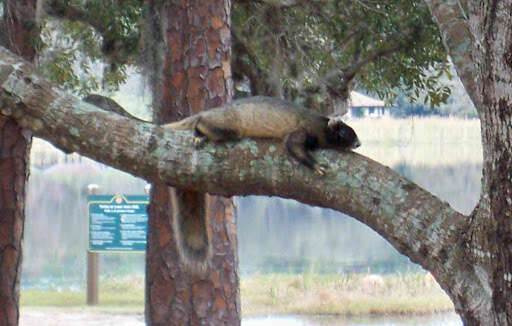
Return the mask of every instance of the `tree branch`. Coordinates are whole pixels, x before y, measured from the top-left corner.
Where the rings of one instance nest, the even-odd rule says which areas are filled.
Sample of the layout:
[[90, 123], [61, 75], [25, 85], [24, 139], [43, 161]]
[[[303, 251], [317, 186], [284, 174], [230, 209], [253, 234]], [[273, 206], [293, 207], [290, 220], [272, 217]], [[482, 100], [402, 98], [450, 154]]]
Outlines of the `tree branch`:
[[364, 67], [370, 63], [382, 57], [391, 55], [404, 47], [404, 45], [401, 44], [384, 49], [381, 49], [374, 51], [355, 63], [346, 68], [335, 71], [329, 74], [323, 78], [325, 84], [330, 95], [344, 100], [348, 100], [350, 92], [349, 84]]
[[[460, 251], [452, 250], [464, 237], [466, 217], [455, 211], [447, 204], [392, 170], [356, 153], [351, 152], [319, 151], [315, 153], [319, 160], [329, 162], [330, 167], [326, 177], [320, 178], [288, 156], [280, 143], [261, 140], [243, 140], [239, 142], [214, 145], [210, 143], [200, 150], [194, 148], [192, 132], [168, 131], [154, 124], [135, 120], [102, 110], [75, 97], [62, 92], [37, 75], [32, 65], [0, 47], [0, 111], [2, 115], [16, 120], [21, 126], [31, 129], [34, 134], [70, 151], [75, 151], [96, 160], [153, 182], [164, 182], [172, 186], [227, 196], [238, 195], [266, 195], [290, 198], [312, 205], [331, 208], [355, 217], [381, 234], [400, 251], [430, 270], [450, 273], [450, 264], [461, 260]], [[252, 104], [258, 105], [257, 97]]]
[[439, 27], [440, 33], [446, 48], [454, 64], [458, 75], [465, 87], [475, 106], [479, 107], [482, 102], [482, 92], [479, 90], [482, 85], [478, 71], [477, 65], [471, 64], [467, 64], [474, 62], [474, 56], [483, 56], [482, 49], [480, 42], [481, 38], [473, 34], [467, 17], [462, 6], [467, 5], [467, 2], [461, 2], [457, 0], [442, 1], [434, 0], [425, 0], [425, 2], [430, 9], [433, 17]]
[[302, 1], [300, 0], [235, 0], [236, 2], [243, 3], [262, 3], [276, 7], [291, 7], [296, 6], [302, 3]]
[[383, 57], [391, 55], [395, 53], [404, 48], [403, 43], [398, 45], [389, 47], [390, 48], [380, 49], [375, 51], [369, 54], [361, 60], [355, 63], [346, 70], [344, 78], [350, 81], [354, 78], [357, 73], [361, 71], [362, 68], [370, 63], [375, 61]]

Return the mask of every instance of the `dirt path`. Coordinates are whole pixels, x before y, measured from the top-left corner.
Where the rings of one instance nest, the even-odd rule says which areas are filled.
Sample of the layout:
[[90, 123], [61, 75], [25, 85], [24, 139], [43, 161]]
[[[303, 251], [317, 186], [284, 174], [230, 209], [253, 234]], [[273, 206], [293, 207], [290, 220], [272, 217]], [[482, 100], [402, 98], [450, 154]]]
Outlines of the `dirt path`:
[[66, 310], [57, 308], [22, 308], [19, 325], [22, 326], [117, 326], [121, 325], [126, 326], [145, 326], [143, 314], [115, 313], [99, 312], [85, 308], [81, 309]]

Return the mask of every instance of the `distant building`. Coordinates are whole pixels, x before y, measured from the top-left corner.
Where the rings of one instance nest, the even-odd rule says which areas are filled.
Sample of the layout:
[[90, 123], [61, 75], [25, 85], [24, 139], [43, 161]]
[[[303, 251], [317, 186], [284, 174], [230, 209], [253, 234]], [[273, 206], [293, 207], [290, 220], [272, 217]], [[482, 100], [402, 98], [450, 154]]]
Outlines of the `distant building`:
[[355, 91], [352, 91], [350, 95], [349, 104], [349, 108], [345, 118], [349, 119], [356, 118], [364, 118], [368, 117], [373, 118], [377, 118], [386, 116], [390, 116], [389, 107], [386, 107], [385, 102], [380, 100], [375, 99]]

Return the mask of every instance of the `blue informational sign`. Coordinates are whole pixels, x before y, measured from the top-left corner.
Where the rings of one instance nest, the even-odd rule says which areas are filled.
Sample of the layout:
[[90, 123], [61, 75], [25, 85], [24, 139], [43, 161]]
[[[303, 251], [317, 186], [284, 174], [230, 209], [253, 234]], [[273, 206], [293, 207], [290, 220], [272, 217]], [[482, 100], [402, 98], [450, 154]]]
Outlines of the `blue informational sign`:
[[144, 252], [146, 249], [146, 240], [148, 216], [146, 208], [149, 202], [149, 196], [145, 195], [90, 195], [88, 199], [89, 225], [89, 251], [98, 252], [112, 251], [119, 252]]

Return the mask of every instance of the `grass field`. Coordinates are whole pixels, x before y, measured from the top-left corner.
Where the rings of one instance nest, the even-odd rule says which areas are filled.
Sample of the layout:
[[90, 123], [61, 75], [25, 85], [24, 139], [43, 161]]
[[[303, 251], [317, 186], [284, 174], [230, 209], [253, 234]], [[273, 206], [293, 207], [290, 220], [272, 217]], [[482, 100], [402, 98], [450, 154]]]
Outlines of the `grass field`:
[[386, 165], [392, 166], [405, 162], [409, 165], [422, 165], [426, 166], [453, 165], [463, 163], [480, 163], [482, 159], [482, 151], [480, 135], [480, 123], [478, 119], [445, 118], [437, 117], [413, 117], [405, 119], [382, 118], [376, 119], [356, 119], [348, 122], [356, 131], [362, 143], [361, 147], [356, 151]]
[[[324, 275], [312, 274], [296, 275], [278, 274], [244, 276], [241, 281], [241, 292], [242, 312], [244, 316], [276, 314], [331, 315], [349, 316], [370, 315], [393, 315], [426, 314], [453, 310], [452, 303], [436, 283], [425, 282], [423, 273], [378, 276], [376, 281], [364, 275]], [[131, 277], [124, 279], [112, 280], [100, 282], [100, 304], [95, 309], [101, 311], [132, 312], [143, 311], [144, 279]], [[62, 307], [73, 308], [85, 305], [85, 291], [46, 291], [26, 290], [21, 292], [21, 306], [26, 307]]]
[[319, 275], [315, 274], [295, 275], [289, 275], [279, 274], [254, 276], [241, 279], [242, 309], [244, 316], [249, 315], [274, 314], [343, 315], [351, 316], [358, 315], [421, 314], [452, 310], [453, 306], [449, 299], [437, 284], [425, 283], [423, 279], [424, 274], [415, 274], [380, 276], [377, 283], [366, 275]]

